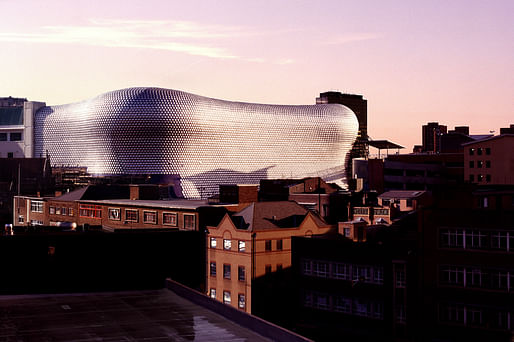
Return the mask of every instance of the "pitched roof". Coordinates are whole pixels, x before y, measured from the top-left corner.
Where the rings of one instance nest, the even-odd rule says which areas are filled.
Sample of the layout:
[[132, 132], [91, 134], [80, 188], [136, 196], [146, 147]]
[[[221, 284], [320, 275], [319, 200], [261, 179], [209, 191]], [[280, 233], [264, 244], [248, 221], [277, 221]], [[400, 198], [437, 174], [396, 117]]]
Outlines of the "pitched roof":
[[[252, 231], [256, 231], [272, 229], [291, 228], [298, 228], [310, 211], [293, 201], [271, 201], [269, 202], [255, 202], [246, 208], [232, 216], [232, 221], [238, 229], [243, 229]], [[312, 216], [318, 226], [327, 226], [317, 215], [312, 213]]]
[[392, 199], [390, 198], [402, 199], [415, 198], [420, 196], [426, 192], [417, 190], [416, 191], [402, 190], [391, 190], [393, 191], [389, 191], [385, 192], [378, 196], [380, 198]]

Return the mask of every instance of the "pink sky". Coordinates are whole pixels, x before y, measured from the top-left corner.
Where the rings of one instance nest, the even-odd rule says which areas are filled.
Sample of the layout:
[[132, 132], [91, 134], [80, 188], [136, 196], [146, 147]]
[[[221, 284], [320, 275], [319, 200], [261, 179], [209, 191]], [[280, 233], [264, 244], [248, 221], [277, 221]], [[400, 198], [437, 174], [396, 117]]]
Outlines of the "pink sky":
[[429, 121], [437, 121], [450, 127], [469, 124], [471, 133], [486, 133], [514, 123], [514, 1], [463, 1], [240, 1], [95, 1], [54, 1], [0, 0], [0, 96], [26, 97], [30, 100], [43, 101], [50, 105], [80, 101], [111, 90], [137, 86], [152, 86], [176, 89], [214, 98], [259, 103], [288, 104], [312, 104], [320, 92], [333, 90], [364, 95], [368, 100], [369, 135], [374, 139], [389, 139], [406, 147], [409, 153], [413, 145], [421, 143], [421, 126]]

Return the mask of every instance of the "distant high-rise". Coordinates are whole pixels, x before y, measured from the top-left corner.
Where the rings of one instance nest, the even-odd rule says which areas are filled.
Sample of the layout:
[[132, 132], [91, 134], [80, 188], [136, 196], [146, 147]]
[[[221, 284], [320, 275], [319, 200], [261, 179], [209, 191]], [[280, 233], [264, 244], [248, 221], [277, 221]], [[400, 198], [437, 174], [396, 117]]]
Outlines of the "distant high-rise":
[[351, 171], [352, 169], [351, 164], [351, 160], [355, 158], [366, 158], [368, 153], [367, 146], [368, 139], [367, 130], [367, 101], [362, 95], [350, 94], [345, 94], [338, 92], [331, 91], [327, 92], [321, 93], [319, 98], [315, 99], [317, 104], [330, 104], [332, 103], [341, 104], [351, 109], [356, 115], [359, 125], [358, 134], [356, 139], [350, 152], [350, 158], [348, 158], [346, 167], [347, 175], [347, 179], [352, 179]]
[[447, 133], [447, 126], [441, 125], [437, 122], [430, 122], [426, 125], [422, 125], [422, 152], [426, 152], [439, 153], [441, 150], [441, 135]]

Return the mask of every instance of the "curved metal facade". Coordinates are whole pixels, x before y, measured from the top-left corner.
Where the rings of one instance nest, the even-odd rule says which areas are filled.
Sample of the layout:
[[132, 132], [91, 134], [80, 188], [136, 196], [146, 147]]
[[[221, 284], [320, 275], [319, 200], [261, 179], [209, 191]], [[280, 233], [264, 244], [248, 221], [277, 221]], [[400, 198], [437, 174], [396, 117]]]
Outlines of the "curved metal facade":
[[200, 193], [207, 194], [217, 192], [218, 184], [255, 184], [264, 178], [295, 178], [320, 175], [345, 187], [344, 175], [347, 156], [357, 136], [358, 122], [354, 113], [345, 106], [334, 104], [302, 106], [270, 105], [223, 101], [174, 90], [155, 88], [130, 88], [106, 93], [92, 99], [73, 104], [45, 107], [36, 112], [34, 122], [35, 155], [49, 153], [53, 164], [88, 166], [89, 173], [102, 175], [159, 174], [180, 175], [184, 197], [198, 197]]

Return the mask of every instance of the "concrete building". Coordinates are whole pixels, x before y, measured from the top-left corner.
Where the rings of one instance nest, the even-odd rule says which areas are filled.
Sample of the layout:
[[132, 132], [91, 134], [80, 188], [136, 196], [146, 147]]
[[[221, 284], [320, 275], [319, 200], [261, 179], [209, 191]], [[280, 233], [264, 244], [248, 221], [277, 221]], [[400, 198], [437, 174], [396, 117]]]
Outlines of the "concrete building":
[[504, 134], [464, 144], [464, 180], [472, 183], [481, 185], [514, 184], [514, 134]]
[[284, 271], [291, 266], [291, 236], [308, 236], [325, 233], [331, 229], [315, 214], [294, 202], [286, 201], [278, 202], [256, 202], [239, 212], [231, 216], [227, 214], [218, 225], [208, 227], [207, 268], [207, 291], [209, 296], [232, 306], [253, 314], [259, 314], [275, 305], [269, 298], [264, 298], [263, 294], [270, 283], [266, 282], [264, 287], [258, 285], [259, 279]]

